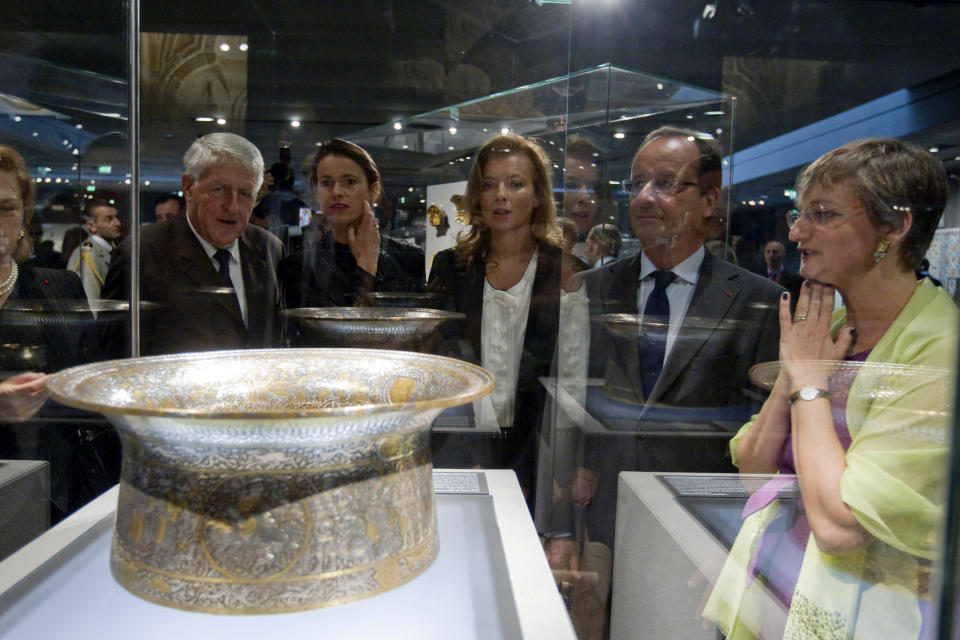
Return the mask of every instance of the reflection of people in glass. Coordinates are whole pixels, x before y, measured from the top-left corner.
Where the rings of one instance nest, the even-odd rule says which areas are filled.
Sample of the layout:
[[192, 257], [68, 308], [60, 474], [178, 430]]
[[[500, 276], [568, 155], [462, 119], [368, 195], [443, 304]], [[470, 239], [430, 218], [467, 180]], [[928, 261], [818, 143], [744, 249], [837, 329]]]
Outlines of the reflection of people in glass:
[[[782, 480], [778, 478], [751, 496], [744, 511], [747, 517], [704, 613], [731, 638], [807, 636], [811, 625], [830, 625], [830, 637], [861, 637], [917, 638], [929, 621], [930, 574], [942, 504], [943, 475], [949, 443], [948, 422], [944, 412], [952, 385], [902, 377], [900, 387], [877, 394], [878, 378], [864, 370], [855, 375], [827, 377], [826, 367], [809, 361], [885, 363], [954, 369], [958, 312], [948, 296], [927, 281], [916, 282], [913, 270], [927, 250], [946, 202], [948, 186], [942, 165], [925, 151], [897, 140], [874, 139], [851, 142], [821, 157], [802, 173], [797, 184], [799, 212], [789, 214], [790, 240], [796, 242], [802, 258], [800, 274], [807, 279], [792, 317], [787, 293], [780, 302], [780, 375], [761, 412], [742, 428], [730, 445], [742, 473], [796, 473], [802, 500], [801, 514], [790, 513], [775, 499]], [[766, 628], [769, 618], [758, 621], [760, 583], [790, 608], [785, 630]], [[834, 290], [841, 292], [846, 306], [833, 313]]]
[[589, 232], [586, 239], [585, 253], [587, 261], [591, 268], [599, 267], [614, 261], [619, 255], [622, 245], [622, 238], [620, 232], [613, 224], [601, 224], [593, 227]]
[[428, 288], [445, 295], [447, 308], [466, 313], [461, 336], [481, 364], [495, 374], [496, 386], [491, 396], [494, 416], [478, 416], [477, 420], [493, 419], [503, 430], [503, 437], [489, 443], [490, 451], [480, 451], [481, 443], [472, 443], [471, 458], [458, 463], [515, 468], [524, 489], [533, 488], [536, 437], [546, 394], [539, 378], [550, 375], [561, 315], [561, 280], [569, 270], [563, 267], [574, 258], [564, 257], [560, 248], [561, 236], [552, 195], [548, 160], [540, 145], [533, 141], [513, 134], [494, 137], [481, 147], [469, 175], [465, 199], [471, 225], [469, 233], [459, 235], [456, 247], [438, 253], [434, 260]]
[[[87, 331], [93, 318], [86, 310], [86, 296], [79, 278], [70, 271], [34, 267], [24, 264], [31, 252], [29, 237], [25, 233], [33, 213], [34, 184], [19, 153], [10, 147], [0, 145], [0, 370], [6, 375], [17, 371], [0, 383], [0, 423], [22, 423], [36, 416], [47, 417], [61, 410], [43, 407], [47, 397], [45, 389], [48, 374], [83, 362], [95, 347]], [[82, 430], [71, 421], [45, 421], [0, 425], [0, 459], [47, 460], [50, 464], [52, 513], [55, 521], [80, 506], [116, 481], [118, 444], [113, 433], [91, 424]]]
[[577, 238], [573, 251], [578, 258], [585, 259], [585, 239], [590, 229], [599, 222], [603, 184], [602, 186], [600, 149], [587, 139], [578, 135], [572, 135], [567, 141], [565, 156], [563, 203], [563, 218], [576, 224]]
[[323, 144], [314, 157], [311, 170], [311, 186], [330, 229], [311, 247], [290, 256], [281, 263], [281, 278], [284, 288], [287, 308], [327, 306], [349, 306], [368, 303], [365, 296], [373, 292], [421, 292], [424, 286], [425, 264], [423, 252], [418, 247], [380, 235], [378, 223], [372, 208], [382, 194], [382, 184], [377, 166], [369, 154], [359, 146], [340, 139], [334, 139]]

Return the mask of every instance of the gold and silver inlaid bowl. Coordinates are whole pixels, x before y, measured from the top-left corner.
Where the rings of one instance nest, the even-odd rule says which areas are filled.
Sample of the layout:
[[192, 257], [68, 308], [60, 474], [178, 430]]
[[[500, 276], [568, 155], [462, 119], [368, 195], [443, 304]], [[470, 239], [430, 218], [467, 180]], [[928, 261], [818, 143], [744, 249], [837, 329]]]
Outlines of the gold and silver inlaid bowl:
[[115, 425], [123, 441], [124, 459], [110, 569], [120, 584], [140, 597], [175, 608], [216, 613], [257, 613], [291, 611], [334, 605], [381, 593], [413, 579], [429, 567], [438, 554], [428, 431], [433, 420], [443, 408], [467, 403], [490, 392], [494, 378], [484, 369], [453, 359], [399, 351], [327, 349], [286, 349], [209, 352], [103, 362], [64, 370], [47, 383], [51, 397], [64, 404], [102, 413]]

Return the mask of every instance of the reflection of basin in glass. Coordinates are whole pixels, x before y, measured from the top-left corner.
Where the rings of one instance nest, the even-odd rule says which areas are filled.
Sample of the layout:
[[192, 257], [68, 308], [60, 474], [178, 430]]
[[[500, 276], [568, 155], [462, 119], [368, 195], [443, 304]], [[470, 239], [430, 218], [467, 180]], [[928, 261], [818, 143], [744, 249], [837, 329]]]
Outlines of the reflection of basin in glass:
[[374, 292], [367, 295], [375, 307], [385, 307], [422, 308], [436, 309], [440, 308], [441, 300], [440, 294], [428, 292]]
[[440, 338], [440, 327], [446, 321], [463, 319], [465, 314], [424, 308], [374, 307], [319, 307], [286, 310], [281, 313], [297, 325], [300, 336], [297, 346], [393, 349], [428, 353], [434, 351]]
[[[709, 318], [685, 317], [683, 321], [683, 327], [677, 338], [678, 340], [689, 339], [702, 339], [716, 332], [734, 332], [759, 331], [760, 327], [759, 323], [748, 321], [729, 319], [720, 320]], [[668, 325], [662, 322], [643, 321], [642, 315], [618, 313], [616, 314], [604, 314], [602, 318], [607, 329], [614, 338], [629, 340], [636, 342], [644, 329], [656, 327], [660, 330], [664, 330]]]
[[103, 362], [67, 370], [49, 379], [48, 390], [58, 402], [105, 414], [121, 435], [125, 454], [110, 568], [120, 584], [140, 597], [176, 608], [217, 613], [252, 613], [291, 611], [340, 604], [382, 592], [411, 580], [431, 565], [438, 551], [432, 491], [429, 434], [431, 422], [443, 408], [470, 402], [492, 390], [492, 376], [483, 369], [457, 360], [407, 352], [333, 349], [287, 349], [213, 352]]
[[[857, 377], [871, 399], [890, 401], [912, 390], [919, 385], [923, 385], [927, 391], [940, 399], [937, 407], [929, 406], [929, 410], [946, 411], [946, 402], [953, 394], [952, 382], [953, 372], [933, 367], [876, 362], [844, 361], [806, 361], [803, 366], [825, 373], [830, 380], [843, 377]], [[773, 387], [781, 368], [779, 360], [755, 364], [749, 371], [751, 381], [760, 388], [769, 389]]]

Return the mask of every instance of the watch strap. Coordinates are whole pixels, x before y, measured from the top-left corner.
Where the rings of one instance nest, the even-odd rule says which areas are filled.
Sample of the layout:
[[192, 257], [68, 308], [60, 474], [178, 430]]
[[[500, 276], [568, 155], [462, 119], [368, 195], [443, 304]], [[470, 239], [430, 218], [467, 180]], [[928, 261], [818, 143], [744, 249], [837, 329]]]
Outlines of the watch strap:
[[804, 386], [791, 394], [789, 398], [789, 404], [792, 405], [798, 400], [811, 401], [820, 398], [830, 398], [831, 394], [829, 390], [812, 386]]

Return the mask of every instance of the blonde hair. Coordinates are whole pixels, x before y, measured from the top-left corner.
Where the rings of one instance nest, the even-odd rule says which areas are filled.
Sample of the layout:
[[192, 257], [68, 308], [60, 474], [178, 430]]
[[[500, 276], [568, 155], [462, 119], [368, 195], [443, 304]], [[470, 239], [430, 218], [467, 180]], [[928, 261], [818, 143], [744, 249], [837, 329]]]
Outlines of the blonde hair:
[[536, 140], [510, 133], [496, 136], [488, 140], [478, 151], [470, 171], [464, 202], [466, 211], [469, 215], [471, 227], [468, 232], [458, 234], [455, 252], [458, 266], [464, 268], [478, 258], [482, 259], [489, 249], [491, 237], [490, 231], [483, 220], [481, 204], [481, 194], [483, 186], [483, 171], [491, 159], [523, 153], [530, 161], [533, 168], [532, 178], [535, 196], [539, 204], [533, 209], [530, 222], [532, 233], [536, 239], [560, 248], [562, 241], [562, 232], [557, 220], [556, 206], [553, 199], [553, 190], [547, 154]]

